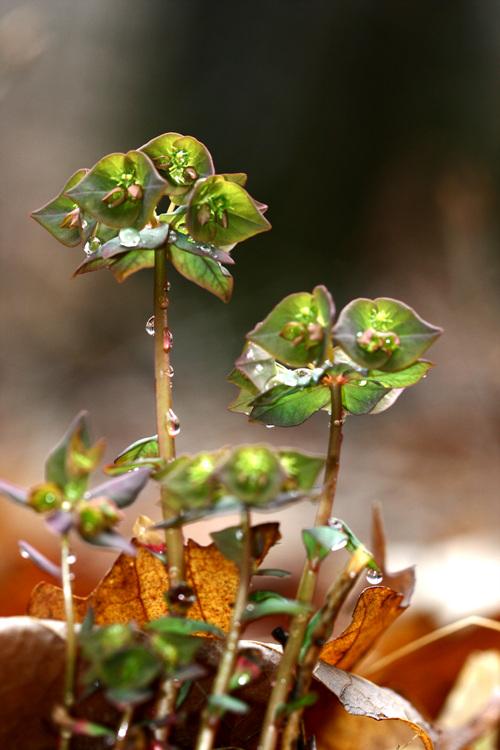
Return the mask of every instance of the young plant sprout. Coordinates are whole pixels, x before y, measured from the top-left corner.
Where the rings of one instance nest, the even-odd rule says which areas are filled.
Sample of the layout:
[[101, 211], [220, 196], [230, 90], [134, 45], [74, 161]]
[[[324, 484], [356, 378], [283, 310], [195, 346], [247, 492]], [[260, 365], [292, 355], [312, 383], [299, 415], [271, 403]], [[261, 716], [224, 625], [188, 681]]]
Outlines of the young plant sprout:
[[[216, 173], [210, 151], [194, 137], [167, 132], [134, 151], [107, 155], [90, 169], [81, 169], [70, 178], [59, 195], [32, 216], [65, 246], [83, 246], [84, 256], [74, 275], [108, 268], [119, 282], [142, 269], [153, 268], [153, 310], [145, 331], [153, 337], [156, 390], [156, 434], [136, 440], [105, 469], [110, 479], [89, 490], [88, 479], [102, 458], [103, 443], [90, 444], [85, 414], [79, 414], [47, 460], [44, 483], [26, 491], [2, 480], [1, 494], [43, 515], [49, 528], [60, 536], [61, 567], [49, 561], [26, 542], [20, 542], [21, 554], [61, 581], [63, 613], [66, 623], [66, 659], [64, 692], [51, 717], [59, 729], [59, 749], [68, 750], [79, 735], [95, 739], [97, 747], [193, 748], [207, 750], [229, 744], [246, 749], [302, 748], [309, 742], [302, 715], [315, 700], [314, 674], [343, 603], [365, 571], [369, 585], [379, 585], [383, 574], [372, 554], [343, 521], [333, 516], [343, 428], [348, 415], [378, 414], [392, 406], [405, 389], [421, 381], [433, 365], [422, 357], [441, 332], [402, 302], [387, 298], [353, 300], [336, 317], [334, 301], [325, 286], [287, 296], [251, 331], [228, 379], [240, 390], [229, 408], [267, 426], [294, 427], [321, 410], [329, 427], [325, 457], [260, 444], [236, 446], [176, 457], [175, 439], [181, 427], [174, 411], [170, 356], [174, 339], [168, 320], [171, 268], [226, 302], [231, 299], [233, 254], [236, 244], [270, 228], [265, 205], [249, 196], [244, 173]], [[75, 605], [72, 588], [70, 533], [74, 531], [90, 544], [116, 548], [122, 554], [115, 565], [143, 566], [157, 581], [152, 604], [156, 615], [108, 617], [99, 607]], [[287, 571], [260, 567], [264, 555], [280, 538], [277, 523], [252, 525], [251, 510], [268, 511], [308, 499], [316, 504], [315, 526], [303, 529], [304, 567], [294, 600], [270, 590], [252, 590], [254, 576], [286, 577]], [[229, 741], [223, 718], [252, 711], [244, 691], [262, 675], [262, 661], [241, 639], [247, 623], [273, 615], [291, 618], [287, 633], [281, 627], [274, 631], [284, 647], [267, 694], [267, 710], [248, 734]], [[123, 508], [131, 504], [150, 478], [158, 483], [163, 518], [145, 523], [130, 543], [116, 532]], [[239, 513], [239, 524], [212, 533], [213, 545], [204, 549], [184, 540], [183, 526], [200, 519], [231, 513]], [[348, 554], [343, 570], [331, 584], [319, 609], [315, 604], [318, 574], [324, 559], [342, 549]], [[85, 716], [83, 698], [94, 691], [116, 711], [116, 724], [107, 726]], [[200, 566], [212, 571], [210, 596], [206, 598], [197, 573]], [[206, 678], [206, 652], [217, 654], [213, 678]], [[170, 201], [166, 213], [158, 208], [165, 197]], [[82, 663], [77, 680], [77, 655]]]

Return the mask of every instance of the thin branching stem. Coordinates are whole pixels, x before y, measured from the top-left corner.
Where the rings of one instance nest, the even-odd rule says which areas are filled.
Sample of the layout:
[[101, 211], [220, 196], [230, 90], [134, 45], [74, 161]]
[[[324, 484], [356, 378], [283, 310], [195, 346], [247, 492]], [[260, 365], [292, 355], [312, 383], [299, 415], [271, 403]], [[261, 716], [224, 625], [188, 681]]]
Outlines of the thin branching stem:
[[[76, 663], [76, 645], [75, 622], [72, 587], [71, 556], [68, 533], [61, 535], [60, 549], [61, 553], [61, 567], [66, 630], [66, 645], [63, 701], [66, 709], [69, 714], [74, 703], [74, 687]], [[69, 750], [71, 739], [71, 732], [66, 728], [61, 728], [59, 750]]]
[[[226, 641], [224, 651], [221, 657], [217, 673], [212, 687], [211, 696], [222, 696], [226, 694], [231, 677], [233, 673], [238, 651], [238, 646], [243, 627], [243, 616], [247, 604], [252, 573], [251, 538], [251, 524], [249, 511], [243, 510], [241, 519], [242, 543], [242, 559], [240, 569], [239, 589], [235, 603], [229, 632]], [[215, 711], [211, 711], [208, 705], [203, 713], [201, 726], [196, 745], [196, 750], [212, 750], [214, 743], [217, 729], [221, 716]]]
[[[301, 663], [295, 684], [293, 697], [296, 701], [306, 695], [309, 690], [313, 676], [314, 669], [318, 661], [322, 647], [331, 634], [335, 621], [344, 602], [367, 564], [371, 559], [371, 554], [363, 547], [359, 547], [349, 559], [344, 568], [327, 592], [321, 614], [311, 636], [311, 644]], [[293, 712], [289, 718], [284, 732], [281, 746], [282, 750], [295, 750], [297, 741], [300, 734], [302, 717], [304, 708], [302, 707]]]
[[[290, 634], [275, 679], [275, 685], [271, 694], [261, 733], [258, 750], [274, 750], [278, 740], [280, 714], [287, 700], [294, 679], [296, 667], [308, 622], [310, 618], [310, 612], [305, 611], [293, 618], [290, 628]], [[330, 385], [331, 395], [331, 415], [329, 440], [324, 482], [315, 521], [315, 526], [324, 526], [331, 516], [335, 495], [339, 470], [343, 420], [342, 395], [342, 386], [335, 382]], [[297, 599], [307, 605], [311, 605], [315, 593], [319, 567], [315, 561], [307, 560], [304, 567], [297, 594]]]

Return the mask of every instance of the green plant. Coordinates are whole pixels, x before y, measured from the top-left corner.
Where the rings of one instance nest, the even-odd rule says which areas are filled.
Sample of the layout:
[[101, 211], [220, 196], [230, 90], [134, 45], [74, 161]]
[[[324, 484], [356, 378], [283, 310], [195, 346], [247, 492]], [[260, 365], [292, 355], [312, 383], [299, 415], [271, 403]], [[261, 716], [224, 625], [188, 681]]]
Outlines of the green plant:
[[[141, 269], [154, 268], [154, 314], [145, 327], [154, 338], [157, 434], [134, 442], [106, 469], [111, 479], [89, 491], [88, 478], [101, 459], [102, 443], [90, 444], [85, 416], [79, 415], [47, 460], [45, 482], [28, 492], [2, 481], [0, 493], [43, 514], [50, 528], [60, 535], [61, 569], [24, 542], [21, 552], [63, 582], [67, 636], [64, 708], [55, 713], [63, 750], [70, 747], [73, 734], [114, 738], [115, 747], [124, 748], [134, 727], [155, 743], [155, 750], [168, 747], [173, 719], [196, 676], [197, 653], [208, 635], [223, 643], [215, 677], [199, 718], [196, 750], [214, 748], [220, 721], [225, 713], [244, 713], [250, 708], [235, 692], [257, 676], [260, 668], [239, 654], [245, 623], [270, 615], [290, 616], [291, 624], [262, 727], [259, 750], [272, 750], [280, 739], [284, 748], [296, 747], [302, 734], [302, 713], [315, 699], [310, 690], [313, 670], [341, 606], [364, 570], [373, 585], [383, 577], [371, 553], [343, 522], [332, 516], [339, 467], [343, 425], [348, 415], [377, 414], [390, 407], [405, 389], [425, 377], [432, 364], [420, 358], [441, 332], [400, 301], [385, 298], [353, 300], [337, 317], [329, 290], [322, 286], [286, 297], [251, 332], [229, 378], [240, 392], [229, 408], [270, 426], [289, 427], [298, 425], [320, 410], [331, 416], [326, 458], [287, 449], [276, 450], [262, 443], [175, 457], [175, 440], [180, 428], [173, 407], [170, 353], [174, 340], [168, 323], [170, 263], [180, 273], [226, 302], [231, 298], [233, 279], [226, 267], [234, 263], [231, 253], [236, 244], [271, 227], [265, 217], [266, 207], [248, 195], [245, 174], [216, 174], [208, 149], [193, 137], [169, 132], [128, 153], [107, 155], [90, 170], [78, 170], [56, 198], [32, 215], [65, 246], [84, 246], [85, 257], [75, 275], [108, 268], [120, 282]], [[98, 628], [89, 616], [80, 629], [79, 648], [86, 665], [83, 685], [87, 691], [98, 687], [123, 716], [114, 730], [79, 718], [75, 697], [76, 633], [71, 582], [69, 534], [74, 529], [90, 544], [113, 546], [133, 557], [137, 548], [116, 533], [122, 507], [131, 504], [150, 477], [158, 483], [163, 517], [153, 528], [165, 531], [164, 545], [149, 548], [165, 563], [169, 585], [165, 595], [170, 614], [140, 627], [115, 622]], [[239, 586], [227, 634], [205, 620], [189, 618], [196, 597], [187, 576], [183, 526], [202, 517], [239, 512], [240, 524], [212, 534], [217, 549], [237, 567]], [[251, 523], [251, 510], [267, 511], [308, 498], [317, 503], [315, 526], [302, 531], [306, 560], [295, 600], [270, 591], [251, 591], [253, 576], [281, 577], [287, 572], [259, 567], [262, 554], [279, 536]], [[332, 551], [348, 551], [346, 567], [331, 585], [322, 606], [315, 610], [314, 597], [320, 565]], [[141, 704], [153, 704], [152, 717], [133, 723]], [[158, 207], [165, 197], [170, 201], [166, 213]], [[324, 467], [324, 480], [319, 487], [316, 480]]]

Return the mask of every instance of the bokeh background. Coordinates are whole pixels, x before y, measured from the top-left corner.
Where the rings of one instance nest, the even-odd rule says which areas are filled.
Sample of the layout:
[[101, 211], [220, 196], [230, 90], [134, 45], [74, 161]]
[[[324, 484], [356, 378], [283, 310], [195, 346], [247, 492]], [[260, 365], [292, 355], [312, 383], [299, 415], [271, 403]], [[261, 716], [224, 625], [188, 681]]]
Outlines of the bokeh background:
[[[115, 0], [0, 2], [1, 186], [0, 231], [0, 476], [24, 485], [40, 481], [44, 457], [77, 410], [90, 410], [95, 436], [107, 436], [107, 459], [137, 438], [154, 432], [152, 341], [143, 330], [152, 309], [152, 273], [141, 272], [121, 286], [105, 271], [71, 280], [71, 273], [81, 259], [79, 250], [63, 248], [29, 218], [29, 213], [57, 193], [69, 174], [111, 151], [128, 150], [169, 129], [197, 136], [209, 146], [220, 171], [248, 171], [250, 193], [268, 204], [273, 231], [238, 246], [234, 299], [228, 307], [176, 275], [172, 280], [171, 322], [174, 333], [175, 405], [182, 427], [177, 449], [185, 453], [239, 442], [262, 441], [323, 451], [328, 417], [319, 414], [300, 428], [267, 430], [225, 410], [235, 389], [224, 381], [246, 333], [283, 295], [324, 283], [332, 290], [339, 308], [355, 296], [395, 296], [447, 331], [431, 353], [438, 366], [422, 384], [406, 393], [393, 409], [378, 417], [348, 418], [336, 513], [369, 539], [371, 502], [383, 503], [393, 564], [419, 562], [418, 605], [448, 619], [464, 612], [494, 612], [500, 601], [499, 515], [498, 511], [500, 394], [499, 298], [500, 94], [500, 10], [497, 2], [431, 1], [254, 0], [250, 3], [196, 0]], [[47, 535], [40, 518], [4, 502], [0, 504], [0, 613], [21, 613], [39, 573], [17, 555], [17, 538], [27, 538], [48, 555], [56, 555], [55, 539]], [[305, 504], [280, 512], [284, 537], [271, 562], [299, 571], [300, 529], [312, 522], [313, 508]], [[114, 558], [112, 554], [78, 547], [79, 592], [88, 591]], [[158, 517], [153, 485], [135, 509]], [[207, 542], [209, 525], [192, 526], [193, 537]], [[131, 529], [136, 510], [129, 510], [123, 532]]]

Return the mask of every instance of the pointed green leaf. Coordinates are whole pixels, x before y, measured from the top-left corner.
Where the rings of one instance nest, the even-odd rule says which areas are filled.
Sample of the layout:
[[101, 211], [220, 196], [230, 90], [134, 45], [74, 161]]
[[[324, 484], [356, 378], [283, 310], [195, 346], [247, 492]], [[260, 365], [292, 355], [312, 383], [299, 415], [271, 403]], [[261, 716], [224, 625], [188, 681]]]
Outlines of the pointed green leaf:
[[161, 482], [168, 489], [170, 494], [174, 496], [170, 498], [173, 507], [180, 509], [191, 509], [210, 505], [217, 487], [216, 469], [225, 451], [218, 451], [214, 452], [203, 452], [193, 457], [183, 456], [170, 464], [168, 473]]
[[432, 363], [424, 360], [420, 360], [402, 370], [395, 372], [385, 372], [377, 370], [371, 370], [368, 376], [369, 380], [388, 388], [404, 388], [418, 383], [421, 379], [425, 378], [429, 370], [433, 365]]
[[212, 713], [216, 713], [220, 715], [226, 712], [241, 714], [246, 714], [249, 710], [249, 706], [241, 700], [229, 695], [225, 694], [223, 695], [210, 695], [208, 699], [208, 705], [209, 709]]
[[82, 240], [82, 219], [79, 208], [75, 202], [64, 194], [79, 183], [87, 173], [87, 169], [80, 169], [72, 175], [59, 195], [31, 214], [33, 218], [63, 244], [70, 247], [79, 245]]
[[139, 149], [147, 154], [154, 163], [156, 168], [164, 178], [168, 185], [166, 192], [171, 198], [180, 198], [190, 191], [198, 178], [203, 178], [213, 174], [214, 170], [213, 162], [210, 153], [204, 144], [192, 136], [186, 136], [176, 133], [166, 133], [153, 139]]
[[205, 621], [174, 617], [169, 617], [160, 618], [149, 622], [146, 627], [151, 630], [165, 634], [176, 635], [192, 635], [203, 632], [212, 634], [220, 638], [224, 637], [224, 632], [214, 625]]
[[76, 202], [81, 208], [99, 221], [110, 227], [129, 227], [142, 228], [150, 220], [157, 205], [165, 191], [166, 184], [156, 170], [152, 162], [143, 152], [131, 151], [126, 154], [116, 153], [106, 156], [95, 165], [78, 184], [66, 192], [67, 196]]
[[247, 180], [247, 173], [223, 173], [220, 175], [228, 181], [236, 183], [241, 186], [245, 187]]
[[219, 263], [207, 257], [202, 257], [188, 253], [171, 246], [170, 251], [171, 261], [178, 272], [186, 278], [215, 295], [224, 302], [228, 302], [231, 298], [233, 289], [233, 278], [227, 269]]
[[330, 393], [329, 388], [321, 385], [309, 386], [304, 388], [279, 385], [256, 398], [253, 402], [253, 407], [250, 415], [250, 419], [277, 426], [286, 427], [299, 425], [330, 402]]
[[312, 293], [318, 312], [318, 321], [325, 329], [329, 330], [333, 323], [335, 315], [335, 304], [331, 294], [324, 285], [319, 285], [314, 288]]
[[233, 265], [234, 261], [227, 251], [211, 244], [198, 242], [186, 234], [176, 229], [171, 231], [169, 241], [172, 244], [178, 249], [228, 265]]
[[90, 440], [89, 436], [86, 412], [80, 412], [70, 424], [67, 430], [60, 441], [52, 451], [47, 458], [45, 466], [45, 475], [47, 482], [52, 482], [62, 489], [65, 487], [72, 477], [68, 471], [68, 464], [72, 443], [76, 436], [85, 448], [90, 448]]
[[313, 294], [305, 292], [299, 292], [288, 296], [278, 303], [264, 320], [248, 333], [247, 338], [260, 346], [281, 362], [287, 365], [298, 367], [316, 362], [322, 354], [325, 329], [323, 321], [326, 311], [326, 305], [321, 295], [321, 312]]
[[158, 659], [145, 647], [133, 646], [126, 649], [118, 651], [107, 658], [102, 662], [99, 671], [100, 680], [109, 688], [128, 690], [139, 690], [150, 685], [160, 672], [161, 665]]
[[241, 185], [226, 179], [221, 175], [214, 175], [198, 182], [190, 198], [186, 219], [189, 234], [196, 240], [212, 243], [220, 247], [245, 240], [261, 232], [269, 230], [271, 226], [262, 214], [254, 200]]
[[[211, 532], [211, 536], [216, 546], [224, 556], [234, 562], [239, 566], [241, 562], [243, 552], [244, 536], [241, 526], [238, 525], [215, 532]], [[269, 548], [278, 542], [281, 537], [278, 530], [279, 524], [273, 523], [266, 523], [253, 526], [250, 531], [250, 554], [253, 559], [257, 559], [261, 558]]]
[[354, 379], [342, 386], [342, 402], [344, 407], [350, 414], [357, 415], [361, 415], [371, 413], [376, 406], [390, 390], [382, 387], [376, 383], [371, 381], [366, 378], [361, 378], [357, 380]]
[[254, 574], [255, 576], [266, 577], [271, 577], [282, 578], [291, 577], [291, 572], [283, 569], [271, 568], [259, 568]]
[[334, 338], [352, 359], [363, 367], [391, 372], [401, 370], [416, 362], [419, 358], [442, 333], [442, 329], [434, 326], [422, 319], [413, 309], [401, 302], [388, 298], [378, 298], [374, 300], [364, 299], [357, 299], [347, 305], [340, 314], [334, 330]]
[[130, 276], [139, 271], [145, 269], [153, 268], [155, 263], [155, 250], [130, 250], [112, 259], [114, 262], [108, 266], [118, 282], [123, 282]]
[[329, 555], [331, 551], [336, 551], [347, 546], [349, 540], [347, 534], [341, 530], [330, 526], [319, 526], [312, 528], [302, 530], [302, 536], [308, 559], [311, 561], [315, 560], [320, 561]]
[[239, 393], [236, 397], [230, 404], [228, 408], [234, 412], [249, 415], [252, 408], [252, 403], [259, 392], [257, 388], [253, 384], [242, 372], [235, 368], [228, 376], [227, 380], [239, 388]]
[[273, 592], [265, 592], [273, 595], [257, 602], [252, 601], [248, 603], [244, 613], [243, 620], [246, 622], [259, 619], [270, 615], [283, 614], [294, 616], [311, 610], [311, 606], [295, 600], [288, 599], [280, 595]]
[[122, 451], [114, 460], [114, 464], [118, 465], [131, 462], [141, 458], [159, 457], [158, 439], [156, 434], [155, 435], [139, 439]]
[[103, 269], [108, 269], [113, 263], [115, 259], [109, 259], [103, 258], [100, 252], [89, 256], [84, 259], [75, 270], [73, 274], [74, 277]]
[[280, 450], [279, 455], [281, 463], [288, 477], [287, 484], [296, 488], [307, 490], [311, 489], [314, 485], [320, 472], [324, 466], [325, 460], [321, 457], [306, 454], [292, 450]]
[[149, 478], [151, 473], [149, 468], [141, 468], [107, 481], [93, 488], [84, 497], [88, 499], [104, 497], [110, 499], [120, 508], [127, 507], [133, 503], [146, 484]]

